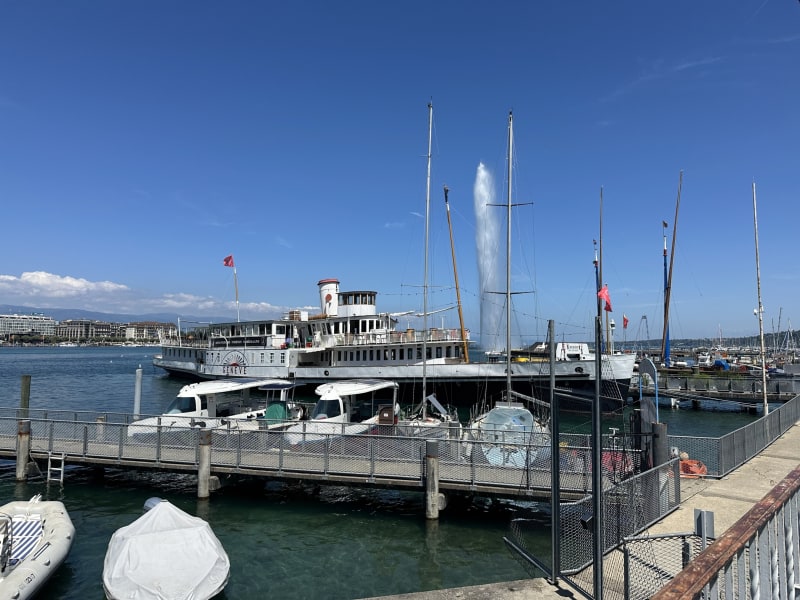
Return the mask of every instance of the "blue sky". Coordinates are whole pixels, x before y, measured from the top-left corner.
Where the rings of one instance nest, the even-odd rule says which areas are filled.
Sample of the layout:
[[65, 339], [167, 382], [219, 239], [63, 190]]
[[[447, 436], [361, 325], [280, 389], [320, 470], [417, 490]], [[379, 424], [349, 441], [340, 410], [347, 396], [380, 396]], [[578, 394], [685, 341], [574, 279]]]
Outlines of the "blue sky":
[[[752, 183], [756, 182], [762, 294], [766, 332], [800, 321], [796, 236], [800, 195], [800, 3], [795, 1], [619, 2], [206, 2], [3, 2], [0, 7], [0, 197], [3, 213], [0, 304], [183, 315], [236, 316], [233, 270], [222, 265], [225, 255], [235, 256], [241, 319], [280, 315], [291, 308], [318, 307], [317, 280], [338, 277], [342, 290], [376, 290], [381, 311], [422, 310], [428, 102], [433, 105], [428, 306], [433, 311], [455, 304], [453, 265], [442, 188], [448, 186], [459, 283], [466, 324], [477, 338], [482, 334], [480, 261], [492, 253], [498, 291], [505, 290], [505, 209], [496, 208], [496, 248], [478, 253], [475, 187], [479, 164], [493, 177], [495, 201], [506, 200], [507, 115], [513, 110], [515, 146], [513, 199], [512, 229], [512, 288], [515, 293], [513, 327], [524, 342], [543, 338], [550, 318], [560, 339], [591, 340], [595, 303], [593, 241], [600, 238], [600, 191], [602, 187], [603, 278], [611, 293], [617, 340], [660, 336], [663, 322], [663, 220], [671, 247], [680, 172], [683, 176], [673, 272], [670, 328], [673, 337], [733, 338], [758, 333]], [[456, 327], [457, 310], [438, 312], [433, 324]], [[494, 294], [482, 303], [497, 306], [504, 296]]]

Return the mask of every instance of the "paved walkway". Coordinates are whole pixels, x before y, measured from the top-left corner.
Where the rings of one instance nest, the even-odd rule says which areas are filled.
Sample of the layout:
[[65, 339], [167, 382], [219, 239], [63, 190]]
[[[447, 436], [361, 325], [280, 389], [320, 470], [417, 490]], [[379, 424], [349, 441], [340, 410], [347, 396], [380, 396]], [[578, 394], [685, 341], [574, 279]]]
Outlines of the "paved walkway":
[[[713, 511], [714, 517], [715, 537], [719, 537], [760, 500], [800, 463], [800, 424], [796, 424], [758, 455], [722, 479], [681, 479], [681, 506], [646, 531], [651, 534], [677, 533], [694, 530], [694, 508]], [[520, 600], [578, 598], [584, 597], [563, 582], [558, 586], [551, 585], [546, 579], [529, 579], [516, 581], [381, 597], [385, 600]]]

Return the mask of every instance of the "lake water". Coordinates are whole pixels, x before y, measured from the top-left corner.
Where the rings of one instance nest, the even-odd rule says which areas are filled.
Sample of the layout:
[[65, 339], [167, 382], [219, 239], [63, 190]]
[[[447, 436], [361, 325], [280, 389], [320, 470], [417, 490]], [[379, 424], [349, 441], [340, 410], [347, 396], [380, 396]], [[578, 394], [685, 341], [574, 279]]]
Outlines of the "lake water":
[[[194, 476], [107, 470], [103, 476], [86, 469], [69, 470], [63, 487], [37, 479], [16, 484], [14, 462], [0, 461], [0, 501], [25, 500], [36, 494], [64, 502], [77, 531], [68, 559], [37, 597], [45, 600], [103, 599], [102, 572], [106, 547], [113, 532], [141, 515], [145, 501], [153, 495], [167, 499], [186, 511], [208, 520], [232, 560], [230, 581], [219, 599], [240, 600], [278, 598], [282, 600], [351, 599], [520, 579], [528, 576], [501, 541], [518, 508], [512, 503], [477, 499], [471, 503], [452, 503], [435, 522], [425, 521], [423, 493], [346, 488], [252, 484], [224, 487], [205, 501], [197, 500]], [[142, 367], [141, 414], [160, 414], [185, 382], [169, 378], [150, 364], [158, 348], [138, 347], [75, 348], [0, 348], [0, 407], [18, 407], [22, 375], [31, 375], [30, 408], [133, 412], [136, 368]], [[673, 434], [719, 436], [750, 422], [757, 417], [729, 410], [702, 411], [672, 410], [662, 407], [659, 416]], [[548, 511], [541, 507], [541, 537], [535, 540], [534, 554], [547, 558], [550, 536]], [[561, 417], [562, 431], [588, 432], [591, 416], [568, 414]], [[604, 421], [604, 426], [622, 427], [624, 416]]]

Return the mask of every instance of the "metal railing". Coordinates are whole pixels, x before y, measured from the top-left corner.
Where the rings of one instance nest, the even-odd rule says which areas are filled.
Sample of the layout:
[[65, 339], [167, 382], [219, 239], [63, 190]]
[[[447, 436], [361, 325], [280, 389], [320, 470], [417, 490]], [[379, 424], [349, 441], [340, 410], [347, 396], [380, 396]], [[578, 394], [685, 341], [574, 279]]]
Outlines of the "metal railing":
[[706, 465], [708, 477], [723, 477], [758, 454], [800, 420], [800, 395], [784, 404], [774, 409], [766, 416], [721, 437], [705, 437], [668, 435], [669, 445], [678, 449], [679, 452], [686, 452], [690, 458], [700, 460]]
[[800, 466], [794, 470], [726, 532], [689, 564], [658, 592], [651, 597], [655, 600], [669, 600], [703, 598], [731, 599], [784, 598], [795, 598], [798, 593], [797, 583], [800, 579], [800, 554], [798, 530], [798, 516], [800, 509]]
[[[231, 423], [212, 430], [210, 467], [218, 472], [239, 473], [286, 478], [315, 478], [325, 480], [422, 488], [425, 484], [425, 443], [431, 439], [439, 440], [439, 482], [441, 489], [515, 497], [549, 499], [551, 492], [551, 448], [549, 439], [528, 443], [518, 443], [500, 438], [490, 443], [480, 440], [458, 426], [376, 426], [368, 434], [350, 435], [335, 431], [324, 433], [304, 432], [300, 422], [298, 430], [290, 433], [268, 429], [266, 421], [247, 423], [248, 428]], [[109, 413], [29, 410], [25, 420], [30, 421], [31, 454], [37, 456], [52, 452], [65, 453], [67, 463], [100, 464], [162, 469], [193, 470], [198, 468], [200, 427], [171, 425], [177, 418], [163, 418], [160, 425], [137, 425], [128, 414]], [[590, 451], [585, 435], [563, 434], [559, 462], [562, 475], [562, 493], [574, 498], [584, 496], [591, 490]], [[604, 436], [604, 479], [609, 485], [629, 477], [638, 469], [641, 461], [639, 452], [623, 451], [621, 436]], [[8, 456], [16, 452], [18, 425], [21, 414], [14, 410], [0, 409], [0, 450]]]
[[[800, 510], [800, 467], [783, 481], [727, 533], [701, 553], [696, 539], [689, 534], [675, 534], [671, 536], [643, 536], [635, 541], [641, 546], [633, 550], [633, 537], [677, 508], [680, 503], [679, 458], [632, 478], [603, 491], [603, 574], [604, 598], [625, 600], [648, 597], [666, 585], [665, 591], [677, 585], [681, 591], [651, 597], [666, 600], [681, 598], [791, 598], [795, 598], [794, 582], [800, 583], [800, 554], [798, 550], [798, 523]], [[541, 576], [541, 571], [553, 578], [562, 578], [587, 598], [593, 598], [591, 496], [577, 502], [561, 503], [559, 529], [560, 549], [558, 566], [536, 556], [526, 538], [526, 529], [532, 522], [541, 527], [541, 519], [518, 518], [512, 521], [507, 542], [514, 555], [533, 576]], [[707, 461], [709, 476], [722, 477], [751, 459], [800, 421], [800, 396], [753, 423], [718, 438], [669, 436], [669, 443], [695, 458]], [[636, 569], [631, 568], [631, 556], [640, 563]]]

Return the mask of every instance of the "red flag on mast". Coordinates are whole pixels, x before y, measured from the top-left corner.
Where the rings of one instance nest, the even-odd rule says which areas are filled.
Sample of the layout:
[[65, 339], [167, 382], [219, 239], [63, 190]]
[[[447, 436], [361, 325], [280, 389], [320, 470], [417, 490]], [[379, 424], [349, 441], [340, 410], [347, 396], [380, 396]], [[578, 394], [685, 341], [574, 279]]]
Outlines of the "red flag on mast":
[[626, 329], [628, 325], [629, 321], [628, 317], [624, 314], [623, 315], [623, 329]]
[[223, 259], [223, 262], [224, 266], [229, 267], [234, 267], [234, 260], [233, 255], [229, 255]]
[[605, 311], [610, 312], [612, 311], [610, 296], [607, 285], [603, 285], [603, 287], [598, 291], [597, 296], [601, 299], [605, 301]]

